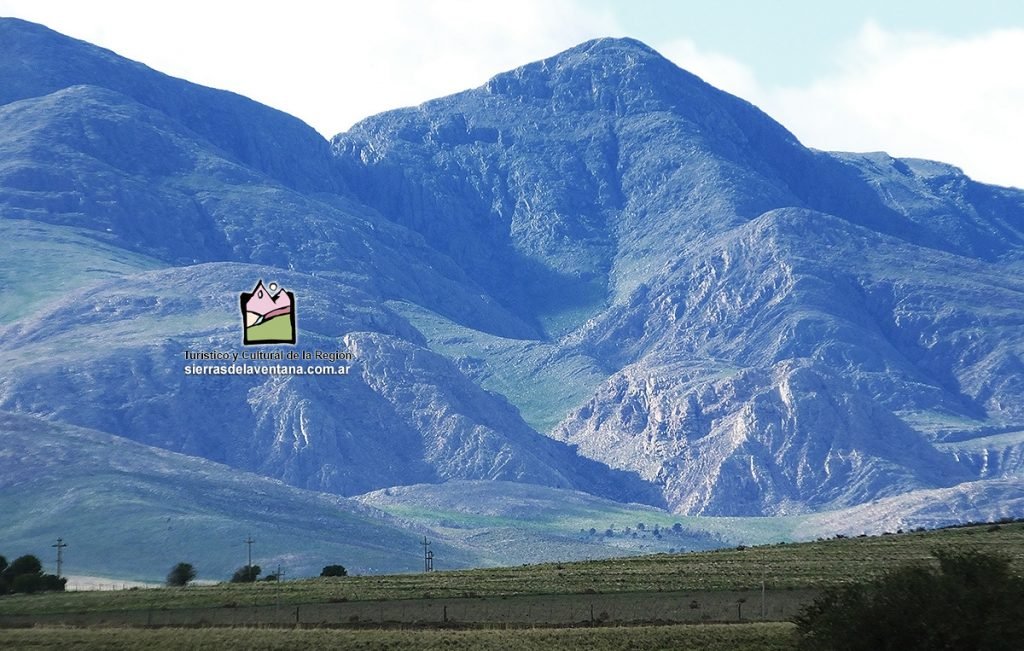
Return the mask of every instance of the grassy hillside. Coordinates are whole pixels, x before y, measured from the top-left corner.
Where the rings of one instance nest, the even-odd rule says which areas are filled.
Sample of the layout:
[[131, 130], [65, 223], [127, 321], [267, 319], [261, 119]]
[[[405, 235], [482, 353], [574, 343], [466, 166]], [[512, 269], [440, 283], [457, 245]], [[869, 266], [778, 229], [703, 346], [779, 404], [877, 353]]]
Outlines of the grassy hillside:
[[[280, 563], [292, 576], [315, 575], [325, 564], [342, 562], [354, 572], [397, 572], [417, 570], [421, 562], [417, 552], [421, 533], [351, 500], [291, 487], [278, 481], [232, 469], [216, 463], [161, 450], [99, 432], [0, 411], [0, 491], [6, 522], [0, 534], [0, 553], [11, 559], [29, 553], [37, 555], [53, 572], [52, 542], [60, 535], [67, 543], [64, 571], [68, 573], [159, 581], [177, 561], [193, 562], [203, 580], [223, 580], [247, 561], [245, 539], [251, 533], [256, 539], [252, 558], [268, 572]], [[434, 548], [454, 566], [479, 565], [479, 558], [438, 541]]]
[[398, 575], [352, 577], [328, 580], [318, 579], [249, 585], [225, 585], [99, 593], [71, 593], [0, 598], [0, 615], [202, 607], [239, 603], [247, 606], [435, 598], [492, 597], [523, 595], [579, 595], [759, 589], [763, 577], [771, 591], [805, 589], [862, 580], [907, 563], [930, 562], [933, 549], [977, 549], [1011, 556], [1017, 572], [1024, 573], [1024, 521], [1000, 525], [985, 525], [885, 536], [822, 541], [671, 555], [663, 555], [571, 563]]
[[455, 361], [463, 371], [487, 389], [502, 394], [519, 409], [525, 421], [540, 432], [548, 432], [573, 408], [584, 402], [604, 379], [605, 375], [596, 361], [579, 353], [565, 351], [553, 343], [531, 340], [506, 338], [468, 328], [411, 303], [392, 301], [388, 306], [409, 320], [426, 339], [431, 350]]
[[683, 516], [643, 505], [614, 502], [575, 491], [507, 482], [463, 481], [396, 487], [375, 491], [356, 498], [360, 502], [427, 529], [487, 559], [489, 565], [510, 565], [690, 551], [791, 542], [803, 542], [843, 534], [850, 537], [922, 528], [931, 529], [963, 521], [995, 521], [1024, 514], [1024, 486], [1015, 479], [967, 483], [947, 488], [920, 490], [840, 510], [789, 516], [763, 517], [727, 517]]
[[18, 220], [0, 220], [0, 286], [5, 287], [5, 299], [0, 305], [0, 325], [28, 316], [35, 309], [49, 301], [61, 298], [67, 293], [95, 282], [165, 266], [160, 262], [142, 255], [131, 253], [98, 241], [95, 235], [75, 228]]

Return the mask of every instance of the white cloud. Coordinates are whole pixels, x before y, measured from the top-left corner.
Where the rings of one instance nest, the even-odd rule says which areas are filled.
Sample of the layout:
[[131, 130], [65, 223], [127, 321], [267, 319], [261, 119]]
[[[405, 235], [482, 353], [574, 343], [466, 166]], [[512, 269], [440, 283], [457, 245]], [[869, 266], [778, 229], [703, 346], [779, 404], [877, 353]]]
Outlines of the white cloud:
[[392, 0], [357, 3], [292, 0], [286, 4], [263, 2], [232, 3], [186, 0], [162, 5], [95, 0], [87, 3], [0, 0], [0, 14], [19, 16], [109, 48], [168, 73], [200, 83], [238, 92], [300, 117], [328, 136], [373, 113], [421, 102], [482, 84], [495, 73], [553, 54], [586, 39], [617, 33], [618, 29], [611, 15], [570, 0], [525, 0], [502, 5], [461, 0], [440, 0], [428, 3]]
[[659, 45], [660, 51], [677, 64], [715, 86], [753, 102], [793, 132], [806, 145], [825, 150], [858, 151], [885, 151], [895, 156], [925, 158], [956, 164], [975, 180], [1024, 188], [1024, 124], [1024, 77], [1016, 69], [1024, 58], [1024, 29], [1004, 29], [965, 39], [942, 38], [924, 33], [892, 33], [869, 21], [852, 41], [840, 46], [834, 73], [799, 87], [769, 87], [760, 82], [749, 65], [724, 55], [698, 49], [693, 42], [682, 38]]
[[898, 156], [927, 158], [955, 164], [980, 181], [1024, 188], [1024, 164], [1020, 155], [1024, 148], [1024, 77], [1018, 73], [1019, 62], [1024, 61], [1024, 29], [1001, 30], [965, 39], [947, 39], [921, 34], [895, 34], [868, 22], [857, 38], [844, 49], [838, 73], [803, 87], [770, 90], [754, 100], [794, 132], [804, 143], [821, 149], [858, 151], [883, 150]]

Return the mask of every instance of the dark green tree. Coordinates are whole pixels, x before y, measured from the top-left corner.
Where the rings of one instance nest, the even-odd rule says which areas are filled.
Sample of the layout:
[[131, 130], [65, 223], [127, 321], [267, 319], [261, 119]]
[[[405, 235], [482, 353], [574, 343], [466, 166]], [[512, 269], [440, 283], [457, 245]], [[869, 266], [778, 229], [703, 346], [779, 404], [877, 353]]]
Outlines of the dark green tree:
[[197, 573], [193, 565], [185, 562], [179, 562], [171, 569], [166, 578], [166, 586], [179, 587], [185, 586], [190, 582], [195, 579]]
[[973, 551], [937, 551], [938, 567], [908, 566], [894, 570], [871, 582], [828, 589], [796, 617], [798, 648], [819, 651], [905, 651], [947, 649], [962, 651], [1008, 651], [1018, 649], [1024, 634], [1024, 578], [1012, 574], [1009, 559]]
[[342, 577], [347, 576], [347, 569], [343, 566], [338, 564], [334, 564], [323, 567], [320, 577]]
[[255, 582], [261, 571], [261, 567], [258, 565], [254, 565], [250, 566], [242, 566], [236, 570], [231, 579], [231, 583], [248, 583]]
[[3, 574], [7, 578], [12, 579], [20, 575], [33, 574], [42, 574], [42, 565], [39, 559], [33, 555], [24, 555], [17, 558], [4, 569]]
[[50, 590], [61, 591], [65, 589], [66, 579], [49, 574], [43, 574], [42, 565], [38, 558], [33, 555], [23, 555], [9, 564], [0, 556], [0, 594], [5, 594], [10, 592], [23, 593], [31, 593]]

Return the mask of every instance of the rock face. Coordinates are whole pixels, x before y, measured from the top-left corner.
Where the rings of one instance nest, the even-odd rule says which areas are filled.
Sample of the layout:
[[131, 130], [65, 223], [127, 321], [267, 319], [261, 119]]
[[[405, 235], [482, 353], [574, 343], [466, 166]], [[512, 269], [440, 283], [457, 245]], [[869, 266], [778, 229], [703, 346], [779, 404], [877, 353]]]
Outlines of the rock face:
[[[601, 39], [495, 77], [481, 88], [370, 118], [327, 143], [295, 118], [229, 93], [196, 86], [22, 21], [2, 19], [0, 39], [9, 55], [0, 65], [0, 276], [15, 297], [0, 313], [0, 348], [9, 362], [0, 376], [0, 409], [59, 420], [282, 480], [299, 487], [351, 496], [392, 486], [460, 480], [500, 480], [579, 490], [613, 500], [642, 502], [687, 514], [761, 515], [845, 508], [908, 494], [932, 495], [971, 481], [970, 495], [1012, 495], [975, 484], [1020, 478], [1024, 422], [1024, 192], [976, 184], [950, 165], [871, 154], [834, 154], [807, 150], [786, 130], [750, 104], [712, 88], [634, 40]], [[345, 376], [185, 376], [185, 350], [241, 350], [237, 296], [261, 279], [295, 291], [299, 351], [346, 350], [355, 355]]]

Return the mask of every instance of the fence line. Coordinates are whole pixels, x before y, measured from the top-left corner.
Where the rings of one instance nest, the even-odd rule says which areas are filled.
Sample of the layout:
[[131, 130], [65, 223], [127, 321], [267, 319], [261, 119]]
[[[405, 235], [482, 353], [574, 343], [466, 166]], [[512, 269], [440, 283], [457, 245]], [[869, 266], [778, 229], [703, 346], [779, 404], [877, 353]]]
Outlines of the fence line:
[[818, 594], [813, 590], [771, 590], [766, 593], [765, 618], [761, 618], [761, 590], [663, 593], [624, 593], [447, 598], [327, 603], [252, 605], [227, 604], [219, 607], [133, 610], [45, 615], [0, 615], [0, 627], [43, 625], [156, 627], [229, 626], [476, 626], [528, 625], [565, 626], [650, 622], [683, 623], [789, 620]]

